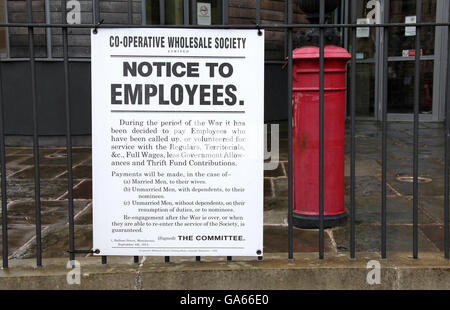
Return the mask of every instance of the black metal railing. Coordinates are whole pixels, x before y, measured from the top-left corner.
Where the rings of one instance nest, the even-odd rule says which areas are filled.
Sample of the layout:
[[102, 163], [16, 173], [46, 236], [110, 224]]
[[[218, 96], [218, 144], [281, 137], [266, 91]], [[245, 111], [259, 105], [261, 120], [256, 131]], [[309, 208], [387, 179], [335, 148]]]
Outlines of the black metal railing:
[[[189, 3], [193, 12], [196, 12], [196, 1], [183, 0], [184, 11], [183, 25], [165, 25], [165, 2], [160, 0], [160, 25], [133, 25], [133, 12], [132, 1], [128, 0], [128, 24], [107, 24], [100, 21], [99, 0], [93, 0], [94, 11], [92, 24], [66, 24], [66, 0], [61, 1], [62, 22], [58, 24], [33, 23], [32, 0], [27, 0], [28, 23], [6, 23], [0, 24], [2, 28], [24, 27], [28, 29], [28, 41], [32, 106], [33, 132], [34, 178], [36, 224], [36, 265], [42, 267], [42, 238], [39, 151], [39, 130], [36, 82], [37, 78], [34, 48], [34, 29], [39, 28], [62, 28], [63, 47], [66, 135], [68, 195], [69, 248], [70, 260], [74, 260], [77, 253], [86, 253], [92, 251], [83, 251], [75, 249], [72, 154], [71, 110], [69, 88], [70, 79], [68, 45], [68, 30], [79, 28], [154, 28], [162, 26], [169, 28], [199, 28], [252, 29], [284, 30], [286, 34], [285, 39], [288, 82], [287, 86], [289, 155], [288, 170], [288, 260], [294, 260], [293, 243], [293, 170], [292, 163], [293, 155], [292, 132], [292, 101], [293, 33], [294, 29], [309, 28], [318, 28], [320, 36], [319, 113], [319, 245], [318, 258], [324, 259], [324, 160], [324, 33], [326, 28], [347, 29], [351, 31], [352, 50], [349, 103], [350, 109], [350, 213], [350, 242], [349, 259], [356, 259], [356, 231], [355, 227], [356, 213], [355, 186], [356, 138], [356, 52], [357, 48], [356, 31], [359, 26], [356, 22], [356, 5], [358, 0], [350, 0], [352, 5], [351, 23], [333, 24], [325, 24], [325, 0], [320, 0], [320, 24], [293, 24], [293, 1], [285, 1], [286, 13], [284, 24], [265, 24], [261, 22], [261, 0], [256, 0], [255, 23], [237, 25], [228, 23], [228, 1], [222, 1], [223, 11], [221, 25], [198, 26], [194, 15], [190, 25], [189, 10]], [[384, 86], [378, 89], [382, 100], [381, 119], [382, 143], [381, 156], [382, 160], [381, 195], [381, 246], [380, 250], [382, 259], [387, 257], [387, 206], [386, 201], [387, 167], [387, 143], [388, 131], [387, 127], [388, 77], [388, 49], [389, 29], [393, 27], [405, 27], [404, 23], [389, 23], [389, 0], [385, 0], [380, 3], [384, 9], [384, 19], [383, 23], [363, 25], [366, 27], [377, 27], [383, 29], [384, 50], [382, 61]], [[426, 26], [450, 28], [450, 22], [421, 22], [422, 0], [416, 0], [416, 22], [407, 26], [416, 27], [415, 50], [414, 110], [413, 173], [413, 239], [412, 252], [415, 259], [419, 258], [418, 239], [418, 215], [419, 189], [418, 185], [419, 151], [419, 108], [421, 28]], [[5, 104], [2, 91], [0, 88], [0, 149], [1, 171], [3, 268], [8, 268], [8, 234], [7, 187], [5, 141]], [[449, 239], [449, 198], [450, 122], [446, 121], [445, 133], [444, 210], [444, 257], [449, 260]], [[446, 101], [445, 105], [446, 119], [450, 120], [450, 70], [447, 69]], [[107, 264], [107, 256], [101, 256], [101, 264]], [[0, 65], [0, 81], [8, 77], [2, 75]], [[163, 261], [170, 262], [170, 257], [166, 256]], [[134, 262], [139, 263], [139, 257], [135, 256]], [[201, 261], [201, 257], [197, 256], [195, 261]], [[232, 257], [227, 257], [227, 261], [232, 261]]]

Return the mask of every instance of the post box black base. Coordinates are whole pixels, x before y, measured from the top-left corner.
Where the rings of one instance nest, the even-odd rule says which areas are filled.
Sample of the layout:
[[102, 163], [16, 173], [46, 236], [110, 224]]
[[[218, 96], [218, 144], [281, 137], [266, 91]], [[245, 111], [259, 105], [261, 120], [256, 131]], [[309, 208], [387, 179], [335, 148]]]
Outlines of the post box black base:
[[[315, 229], [319, 228], [319, 215], [308, 215], [296, 213], [293, 213], [293, 223], [295, 227], [306, 229]], [[347, 218], [347, 212], [334, 215], [324, 215], [324, 228], [330, 228], [342, 225], [346, 222]]]

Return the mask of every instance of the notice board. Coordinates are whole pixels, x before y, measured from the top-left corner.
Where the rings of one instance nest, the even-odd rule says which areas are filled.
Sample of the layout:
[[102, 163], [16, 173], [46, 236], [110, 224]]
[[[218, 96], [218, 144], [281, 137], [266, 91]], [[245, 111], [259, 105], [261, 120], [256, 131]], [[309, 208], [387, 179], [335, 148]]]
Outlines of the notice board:
[[264, 33], [252, 30], [141, 28], [127, 29], [102, 29], [91, 32], [92, 62], [92, 149], [93, 181], [93, 246], [98, 255], [165, 256], [263, 256], [263, 172], [264, 122], [263, 118], [264, 96]]

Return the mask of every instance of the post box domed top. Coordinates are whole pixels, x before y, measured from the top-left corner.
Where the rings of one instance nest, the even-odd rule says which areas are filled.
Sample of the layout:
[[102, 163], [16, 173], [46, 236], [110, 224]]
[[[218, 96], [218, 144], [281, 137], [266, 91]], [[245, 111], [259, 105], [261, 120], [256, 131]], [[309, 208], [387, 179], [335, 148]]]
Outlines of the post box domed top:
[[[318, 14], [320, 9], [320, 0], [298, 0], [299, 6], [302, 10], [303, 12], [311, 14]], [[325, 13], [327, 13], [333, 11], [339, 4], [341, 0], [325, 0]]]
[[[313, 46], [304, 46], [306, 47], [296, 48], [293, 52], [293, 59], [318, 59], [320, 56], [320, 52], [319, 47]], [[351, 56], [346, 49], [336, 46], [332, 45], [328, 45], [324, 47], [324, 58], [331, 59], [351, 59]]]

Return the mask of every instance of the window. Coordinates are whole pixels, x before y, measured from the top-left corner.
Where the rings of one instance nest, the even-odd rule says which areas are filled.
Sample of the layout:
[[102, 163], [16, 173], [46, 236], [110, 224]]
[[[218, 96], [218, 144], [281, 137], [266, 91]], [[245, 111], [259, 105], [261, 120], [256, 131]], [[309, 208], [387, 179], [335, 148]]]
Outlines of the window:
[[[201, 1], [197, 1], [196, 8], [193, 8], [193, 1], [189, 1], [189, 24], [201, 24], [205, 25], [212, 24], [222, 24], [222, 0], [203, 0]], [[184, 0], [165, 0], [165, 9], [164, 22], [168, 25], [175, 25], [184, 24]], [[146, 0], [146, 24], [160, 24], [160, 11], [161, 9], [159, 0]], [[193, 15], [193, 9], [195, 10]]]
[[[415, 36], [406, 36], [405, 27], [391, 27], [389, 34], [389, 56], [396, 56], [401, 57], [404, 51], [415, 49]], [[416, 1], [410, 0], [392, 0], [390, 3], [390, 10], [389, 17], [391, 23], [406, 23], [407, 17], [413, 17], [416, 13]], [[434, 49], [435, 27], [427, 26], [421, 28], [421, 48], [423, 52], [423, 55], [434, 55]], [[422, 22], [436, 22], [436, 14], [437, 0], [422, 1]]]

